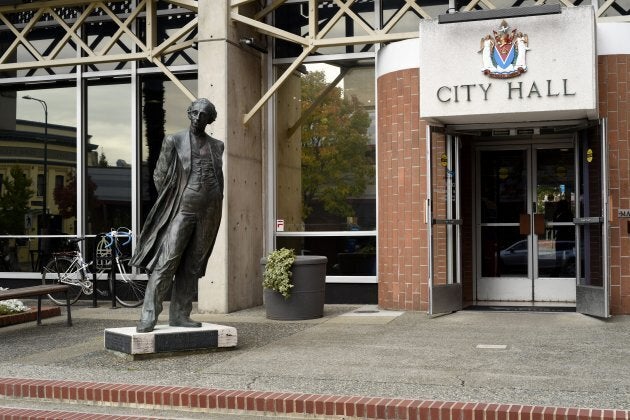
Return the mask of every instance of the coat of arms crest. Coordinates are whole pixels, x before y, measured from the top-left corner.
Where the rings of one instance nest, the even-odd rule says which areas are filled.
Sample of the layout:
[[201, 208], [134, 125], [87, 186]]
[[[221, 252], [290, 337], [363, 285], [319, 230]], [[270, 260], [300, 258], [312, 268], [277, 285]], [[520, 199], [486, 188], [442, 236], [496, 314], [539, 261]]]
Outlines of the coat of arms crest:
[[510, 28], [507, 22], [504, 19], [497, 30], [493, 30], [493, 35], [489, 34], [482, 38], [479, 51], [482, 55], [483, 66], [482, 72], [492, 78], [510, 78], [518, 76], [527, 71], [526, 57], [526, 53], [529, 49], [528, 44], [529, 43], [527, 35]]

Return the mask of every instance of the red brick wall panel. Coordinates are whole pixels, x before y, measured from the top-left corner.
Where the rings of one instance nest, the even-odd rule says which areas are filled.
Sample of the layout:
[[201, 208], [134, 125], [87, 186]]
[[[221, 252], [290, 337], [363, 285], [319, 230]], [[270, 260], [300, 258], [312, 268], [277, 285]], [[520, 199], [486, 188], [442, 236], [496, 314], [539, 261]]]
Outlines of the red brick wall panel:
[[378, 223], [379, 253], [378, 269], [379, 285], [379, 306], [388, 309], [413, 310], [423, 311], [428, 309], [428, 263], [427, 230], [424, 221], [424, 203], [426, 198], [425, 125], [419, 118], [419, 69], [406, 69], [380, 76], [377, 83], [378, 95], [378, 167], [379, 219]]
[[600, 117], [607, 118], [608, 126], [609, 191], [611, 211], [610, 232], [610, 248], [611, 314], [630, 314], [630, 235], [628, 231], [628, 219], [619, 219], [617, 215], [618, 209], [622, 208], [626, 209], [630, 208], [630, 134], [629, 129], [630, 107], [627, 103], [630, 99], [630, 91], [627, 86], [630, 79], [630, 55], [612, 55], [598, 57], [598, 71], [599, 107]]

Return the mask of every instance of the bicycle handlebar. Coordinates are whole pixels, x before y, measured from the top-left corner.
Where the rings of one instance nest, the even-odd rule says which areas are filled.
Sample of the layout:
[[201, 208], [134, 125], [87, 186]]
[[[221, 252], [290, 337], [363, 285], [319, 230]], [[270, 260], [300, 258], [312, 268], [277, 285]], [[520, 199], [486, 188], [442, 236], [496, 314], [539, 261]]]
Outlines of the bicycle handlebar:
[[105, 247], [111, 247], [113, 243], [115, 238], [127, 238], [127, 240], [120, 245], [124, 246], [128, 244], [132, 241], [133, 234], [130, 229], [122, 227], [115, 230], [111, 230], [110, 232], [106, 232], [104, 236], [108, 242]]

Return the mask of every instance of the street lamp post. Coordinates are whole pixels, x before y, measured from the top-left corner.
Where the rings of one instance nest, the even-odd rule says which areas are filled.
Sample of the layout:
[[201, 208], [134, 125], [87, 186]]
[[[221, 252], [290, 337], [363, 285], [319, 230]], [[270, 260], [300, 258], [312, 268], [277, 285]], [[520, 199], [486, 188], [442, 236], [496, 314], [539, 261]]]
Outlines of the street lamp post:
[[47, 227], [48, 229], [47, 210], [47, 180], [48, 172], [47, 174], [48, 140], [48, 113], [47, 104], [44, 100], [32, 97], [29, 95], [25, 95], [22, 99], [33, 100], [39, 102], [43, 106], [45, 119], [44, 122], [44, 155], [43, 178], [43, 192], [42, 197], [43, 201], [42, 212], [42, 228], [46, 231], [43, 233], [48, 234]]

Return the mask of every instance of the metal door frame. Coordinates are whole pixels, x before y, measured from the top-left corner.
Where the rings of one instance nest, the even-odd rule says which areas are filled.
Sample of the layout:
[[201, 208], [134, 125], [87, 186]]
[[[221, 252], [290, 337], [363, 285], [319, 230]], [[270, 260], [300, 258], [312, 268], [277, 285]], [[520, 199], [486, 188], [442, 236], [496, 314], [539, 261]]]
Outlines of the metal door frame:
[[[520, 151], [525, 152], [525, 166], [527, 171], [526, 188], [526, 204], [529, 216], [530, 212], [530, 200], [532, 196], [532, 162], [531, 145], [521, 141], [519, 142], [486, 143], [476, 144], [474, 148], [475, 158], [475, 216], [473, 234], [475, 246], [474, 265], [474, 297], [476, 301], [478, 300], [479, 282], [484, 278], [489, 279], [501, 277], [482, 277], [481, 268], [481, 262], [482, 258], [481, 233], [482, 224], [480, 219], [481, 215], [479, 209], [481, 208], [480, 179], [480, 161], [481, 153], [485, 151], [491, 151], [495, 152], [506, 151]], [[528, 256], [527, 275], [520, 277], [511, 277], [502, 279], [502, 283], [509, 281], [510, 283], [519, 282], [529, 282], [528, 300], [522, 299], [512, 299], [512, 301], [519, 301], [526, 302], [533, 299], [533, 275], [532, 256], [534, 251], [533, 247], [533, 241], [528, 240]], [[483, 224], [486, 226], [518, 226], [520, 223], [515, 222], [511, 223], [495, 223]], [[484, 299], [480, 301], [488, 301], [488, 299]]]
[[[454, 136], [450, 134], [444, 134], [445, 138], [447, 154], [447, 163], [446, 170], [452, 171], [452, 176], [447, 177], [447, 202], [455, 202], [454, 206], [447, 206], [446, 219], [434, 219], [433, 204], [433, 178], [432, 171], [436, 163], [432, 151], [432, 133], [438, 130], [444, 132], [443, 127], [427, 125], [426, 132], [427, 190], [428, 197], [425, 210], [425, 222], [427, 226], [429, 250], [429, 276], [428, 280], [429, 296], [429, 315], [448, 313], [461, 310], [463, 305], [463, 295], [461, 279], [461, 223], [460, 192], [459, 157], [460, 141], [459, 136]], [[437, 285], [434, 281], [434, 262], [435, 254], [433, 226], [437, 224], [447, 225], [447, 284]], [[455, 198], [452, 194], [453, 184], [455, 185]], [[454, 271], [451, 262], [456, 266]]]
[[[582, 277], [581, 264], [577, 263], [576, 278], [576, 311], [581, 313], [604, 318], [610, 317], [610, 273], [609, 250], [609, 224], [608, 159], [607, 118], [598, 120], [598, 132], [601, 142], [600, 146], [601, 162], [600, 174], [601, 204], [601, 215], [592, 217], [582, 217], [581, 209], [577, 208], [574, 223], [578, 225], [601, 225], [602, 245], [602, 286], [583, 285], [579, 284]], [[576, 241], [576, 247], [579, 257], [577, 261], [581, 261], [581, 232], [577, 228]], [[577, 138], [576, 149], [583, 146], [579, 136], [585, 136], [585, 130], [581, 130], [576, 133]], [[577, 186], [580, 187], [578, 175], [579, 168], [578, 155], [576, 155], [576, 178]]]
[[[527, 184], [526, 203], [532, 227], [535, 211], [534, 207], [537, 197], [537, 183], [538, 179], [537, 168], [537, 151], [541, 149], [558, 149], [564, 147], [574, 149], [574, 156], [577, 156], [577, 146], [573, 138], [556, 138], [552, 144], [547, 140], [539, 139], [503, 141], [499, 144], [495, 141], [481, 141], [474, 145], [475, 163], [475, 207], [473, 236], [475, 245], [474, 262], [474, 298], [478, 301], [478, 283], [481, 278], [481, 224], [479, 211], [480, 205], [480, 180], [479, 173], [481, 152], [486, 151], [518, 150], [526, 152]], [[528, 246], [528, 267], [526, 277], [509, 277], [512, 282], [525, 281], [529, 282], [529, 296], [528, 300], [520, 299], [511, 300], [515, 302], [535, 302], [535, 283], [538, 278], [538, 245], [537, 236], [532, 232], [527, 236]], [[578, 179], [576, 174], [574, 190], [576, 191], [576, 202], [580, 201], [577, 186]], [[518, 225], [515, 223], [492, 223], [487, 226], [500, 225]], [[490, 279], [493, 277], [485, 277]]]

